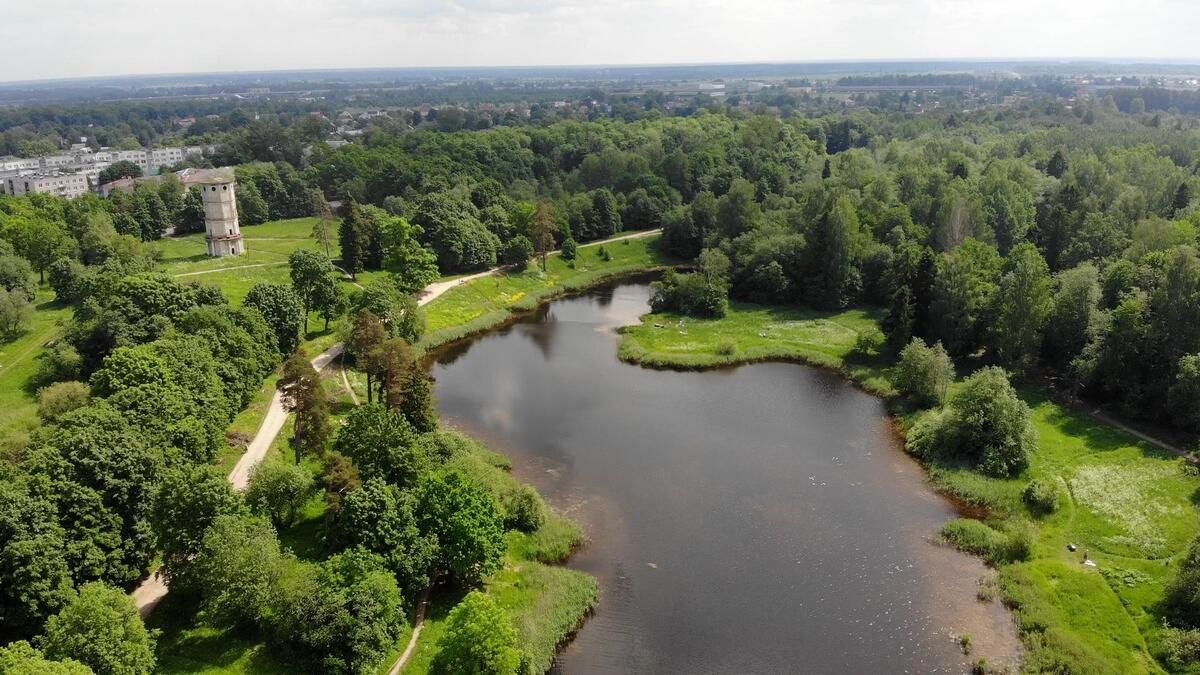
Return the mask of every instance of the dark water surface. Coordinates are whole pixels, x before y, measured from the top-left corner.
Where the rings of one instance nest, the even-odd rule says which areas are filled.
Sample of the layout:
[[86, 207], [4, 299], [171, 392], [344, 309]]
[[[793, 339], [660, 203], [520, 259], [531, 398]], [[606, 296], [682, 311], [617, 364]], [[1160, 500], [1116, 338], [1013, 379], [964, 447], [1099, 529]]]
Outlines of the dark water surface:
[[[638, 282], [554, 302], [518, 323], [445, 350], [434, 367], [440, 412], [454, 424], [511, 455], [520, 478], [539, 487], [552, 505], [582, 523], [589, 540], [569, 565], [598, 576], [601, 586], [600, 608], [561, 655], [556, 669], [568, 673], [836, 673], [960, 672], [982, 654], [992, 662], [1013, 660], [1018, 649], [1010, 618], [999, 606], [976, 601], [977, 580], [988, 571], [979, 561], [931, 542], [939, 525], [955, 515], [954, 507], [926, 486], [920, 468], [900, 450], [882, 404], [826, 371], [790, 364], [763, 364], [703, 373], [653, 371], [618, 362], [616, 327], [633, 323], [647, 310], [648, 286]], [[975, 649], [965, 657], [953, 637], [968, 631]]]

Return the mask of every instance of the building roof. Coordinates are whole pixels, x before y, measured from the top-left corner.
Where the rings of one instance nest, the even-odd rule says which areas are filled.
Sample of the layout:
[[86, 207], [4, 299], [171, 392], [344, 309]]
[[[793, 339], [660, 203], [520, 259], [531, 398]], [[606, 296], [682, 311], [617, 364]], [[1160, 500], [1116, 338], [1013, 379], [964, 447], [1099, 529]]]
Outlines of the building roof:
[[231, 183], [235, 181], [234, 171], [232, 167], [223, 167], [212, 169], [188, 168], [181, 171], [177, 172], [177, 176], [182, 180], [185, 185], [202, 184], [222, 184]]
[[115, 189], [120, 189], [132, 192], [134, 187], [138, 181], [134, 178], [130, 177], [124, 177], [105, 183], [100, 186], [100, 191], [106, 195]]

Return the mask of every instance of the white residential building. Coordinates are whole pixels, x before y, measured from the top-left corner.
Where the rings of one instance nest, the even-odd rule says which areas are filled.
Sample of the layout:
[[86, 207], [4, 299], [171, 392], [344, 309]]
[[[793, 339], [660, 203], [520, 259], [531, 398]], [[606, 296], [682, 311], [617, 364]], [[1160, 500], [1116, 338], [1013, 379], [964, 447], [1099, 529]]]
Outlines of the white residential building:
[[57, 172], [40, 172], [5, 178], [0, 184], [4, 193], [15, 196], [36, 193], [47, 193], [70, 198], [79, 196], [88, 192], [89, 188], [88, 178], [82, 174], [65, 174]]
[[[116, 162], [127, 161], [137, 165], [145, 175], [157, 175], [162, 167], [175, 165], [187, 159], [213, 153], [217, 150], [215, 145], [172, 147], [136, 150], [118, 150], [105, 147], [95, 151], [76, 143], [71, 152], [32, 158], [0, 157], [0, 191], [10, 194], [24, 194], [28, 192], [50, 192], [67, 196], [77, 196], [78, 183], [83, 182], [85, 192], [89, 182], [97, 188], [99, 172]], [[30, 189], [24, 189], [24, 178], [29, 178]], [[10, 183], [9, 179], [21, 179], [20, 183]], [[48, 189], [36, 188], [32, 186], [44, 186]]]

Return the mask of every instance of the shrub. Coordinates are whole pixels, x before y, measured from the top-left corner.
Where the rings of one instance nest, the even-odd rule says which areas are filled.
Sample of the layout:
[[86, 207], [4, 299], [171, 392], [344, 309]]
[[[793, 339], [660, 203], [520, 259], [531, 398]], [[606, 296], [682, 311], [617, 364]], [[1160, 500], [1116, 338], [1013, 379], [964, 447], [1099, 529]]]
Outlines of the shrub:
[[607, 262], [612, 260], [612, 256], [606, 249], [604, 246], [599, 246], [597, 255], [601, 261]]
[[492, 598], [478, 591], [472, 591], [450, 613], [446, 621], [444, 632], [438, 644], [440, 648], [430, 667], [431, 672], [440, 674], [485, 673], [492, 675], [515, 675], [521, 666], [522, 655], [517, 646], [517, 633], [509, 616]]
[[43, 421], [52, 422], [62, 415], [85, 405], [90, 397], [90, 389], [86, 383], [75, 381], [68, 381], [53, 384], [38, 391], [38, 415]]
[[534, 255], [534, 247], [529, 238], [523, 235], [517, 235], [505, 243], [501, 255], [501, 262], [506, 265], [510, 265], [518, 269], [524, 270]]
[[870, 329], [858, 333], [853, 347], [850, 353], [856, 357], [862, 358], [872, 356], [880, 353], [886, 343], [886, 338], [882, 332], [874, 329]]
[[1036, 513], [1047, 514], [1056, 512], [1059, 508], [1060, 492], [1056, 483], [1052, 481], [1034, 479], [1027, 484], [1022, 493], [1022, 498], [1026, 505]]
[[940, 410], [927, 413], [919, 417], [913, 426], [907, 431], [905, 444], [906, 450], [918, 458], [929, 459], [937, 456], [953, 445], [953, 424], [951, 412], [947, 410]]
[[737, 353], [738, 347], [736, 340], [726, 338], [717, 342], [716, 349], [718, 354], [724, 356], [732, 356]]
[[562, 258], [566, 261], [570, 262], [576, 260], [578, 253], [578, 246], [576, 241], [573, 238], [569, 237], [562, 242], [561, 249]]
[[542, 526], [546, 519], [545, 506], [539, 494], [532, 486], [523, 485], [514, 491], [506, 506], [506, 524], [510, 527], [526, 532], [533, 532]]
[[1031, 556], [1032, 537], [1025, 528], [1011, 525], [1007, 526], [1002, 530], [994, 528], [981, 521], [967, 518], [960, 518], [949, 521], [941, 528], [941, 535], [944, 540], [961, 550], [978, 555], [995, 564], [1000, 564], [1027, 560]]
[[0, 673], [7, 675], [94, 675], [94, 670], [73, 659], [68, 659], [61, 661], [48, 660], [40, 650], [36, 649], [26, 641], [16, 641], [0, 648]]
[[38, 387], [46, 386], [55, 382], [76, 379], [83, 373], [83, 362], [82, 358], [76, 349], [68, 343], [60, 341], [39, 357], [38, 369], [31, 379], [32, 384]]
[[901, 352], [896, 371], [895, 384], [900, 391], [912, 398], [916, 404], [924, 406], [940, 406], [945, 402], [949, 386], [954, 378], [954, 367], [952, 361], [940, 342], [931, 347], [927, 346], [920, 338], [914, 338]]
[[47, 658], [54, 660], [75, 659], [99, 673], [119, 673], [123, 675], [139, 675], [153, 672], [155, 665], [155, 637], [145, 628], [131, 597], [122, 591], [99, 582], [92, 582], [82, 586], [78, 595], [57, 615], [48, 620], [41, 644]]
[[471, 439], [461, 434], [448, 431], [436, 431], [424, 434], [418, 438], [418, 444], [427, 458], [436, 464], [443, 464], [457, 456], [469, 453], [477, 444]]
[[246, 502], [255, 513], [269, 517], [276, 528], [286, 528], [293, 524], [297, 515], [314, 492], [315, 482], [311, 473], [302, 467], [280, 461], [268, 461], [259, 464], [252, 470], [246, 494]]
[[650, 304], [653, 312], [676, 312], [692, 316], [710, 318], [720, 318], [725, 315], [728, 305], [728, 293], [724, 283], [710, 282], [703, 274], [697, 273], [681, 274], [668, 270], [660, 281], [652, 282]]
[[1180, 565], [1175, 577], [1167, 586], [1165, 596], [1165, 604], [1172, 619], [1185, 627], [1200, 628], [1200, 536], [1191, 542], [1186, 555]]
[[1029, 454], [1037, 445], [1037, 435], [1031, 421], [1031, 410], [1017, 395], [1002, 368], [989, 367], [981, 370], [966, 379], [962, 388], [951, 398], [945, 412], [922, 417], [909, 433], [906, 448], [915, 455], [927, 458], [942, 454], [956, 454], [972, 462], [978, 470], [990, 476], [1003, 477], [1017, 474], [1027, 466]]
[[1162, 634], [1162, 647], [1168, 664], [1176, 668], [1182, 668], [1200, 661], [1200, 630], [1194, 629], [1186, 630], [1164, 626]]

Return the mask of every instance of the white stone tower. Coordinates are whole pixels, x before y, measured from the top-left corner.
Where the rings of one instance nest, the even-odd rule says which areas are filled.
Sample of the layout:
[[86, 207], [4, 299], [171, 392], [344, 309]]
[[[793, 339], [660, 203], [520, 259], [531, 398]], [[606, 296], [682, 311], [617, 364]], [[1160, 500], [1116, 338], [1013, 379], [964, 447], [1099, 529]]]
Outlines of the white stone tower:
[[235, 191], [236, 182], [231, 172], [226, 173], [214, 171], [196, 181], [201, 188], [205, 217], [206, 238], [208, 254], [215, 257], [244, 254], [245, 249], [238, 219]]

